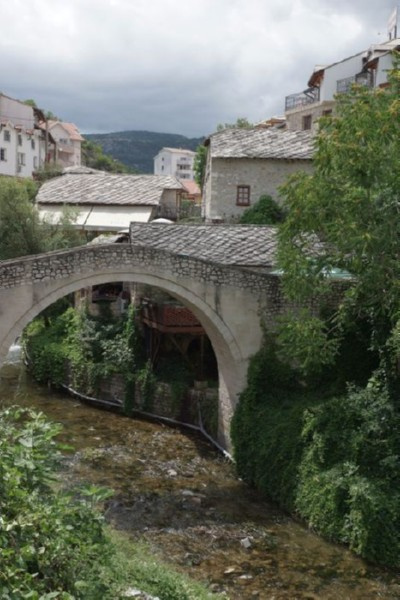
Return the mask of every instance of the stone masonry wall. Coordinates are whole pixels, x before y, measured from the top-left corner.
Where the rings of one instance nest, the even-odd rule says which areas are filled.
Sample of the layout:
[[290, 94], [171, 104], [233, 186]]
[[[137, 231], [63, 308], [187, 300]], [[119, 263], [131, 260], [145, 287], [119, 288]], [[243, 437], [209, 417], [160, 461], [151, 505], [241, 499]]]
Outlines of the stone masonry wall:
[[279, 201], [278, 189], [287, 179], [290, 175], [300, 170], [312, 173], [311, 161], [300, 161], [256, 159], [224, 159], [213, 159], [211, 175], [206, 188], [205, 213], [206, 221], [210, 221], [216, 217], [220, 217], [226, 222], [237, 220], [247, 207], [236, 205], [237, 192], [237, 185], [250, 185], [250, 205], [255, 204], [261, 195], [270, 194], [275, 200]]

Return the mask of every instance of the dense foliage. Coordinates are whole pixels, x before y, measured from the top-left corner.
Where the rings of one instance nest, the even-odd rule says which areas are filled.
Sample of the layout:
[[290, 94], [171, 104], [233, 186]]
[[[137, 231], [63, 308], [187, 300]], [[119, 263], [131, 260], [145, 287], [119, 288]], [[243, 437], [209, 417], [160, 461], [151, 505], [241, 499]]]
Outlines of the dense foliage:
[[[48, 423], [42, 414], [37, 414], [25, 409], [7, 409], [0, 414], [0, 565], [0, 595], [2, 599], [27, 598], [34, 599], [56, 597], [45, 594], [57, 591], [60, 598], [89, 598], [102, 597], [103, 585], [96, 582], [102, 563], [107, 557], [107, 545], [100, 515], [94, 511], [90, 498], [91, 492], [77, 500], [70, 493], [58, 491], [54, 485], [54, 470], [60, 460], [60, 452], [54, 439], [61, 427]], [[91, 594], [86, 593], [86, 585], [89, 578], [91, 582]]]
[[155, 559], [145, 547], [128, 541], [114, 532], [110, 534], [105, 527], [103, 518], [96, 508], [97, 502], [102, 502], [112, 493], [107, 489], [90, 486], [68, 491], [62, 489], [57, 473], [62, 461], [61, 446], [55, 441], [61, 426], [49, 422], [43, 414], [20, 408], [10, 408], [0, 412], [0, 595], [3, 600], [49, 600], [53, 598], [64, 600], [116, 600], [127, 596], [130, 589], [137, 588], [157, 596], [162, 600], [205, 600], [215, 597], [203, 587], [175, 573]]
[[250, 224], [271, 225], [279, 223], [284, 219], [284, 213], [282, 209], [272, 197], [268, 195], [262, 195], [255, 204], [244, 211], [240, 218], [239, 223], [244, 224]]
[[66, 310], [64, 304], [60, 305], [61, 314], [55, 307], [50, 315], [48, 310], [30, 324], [24, 334], [24, 344], [30, 360], [32, 373], [39, 382], [44, 383], [50, 382], [56, 386], [68, 381], [72, 387], [90, 396], [97, 396], [101, 382], [114, 374], [120, 374], [125, 377], [126, 387], [125, 409], [128, 414], [131, 410], [136, 382], [149, 391], [150, 382], [142, 344], [138, 337], [133, 304], [123, 318], [113, 316], [106, 302], [103, 306], [100, 302], [101, 310], [98, 316], [91, 315], [85, 310], [76, 310], [71, 307]]
[[[400, 567], [400, 499], [398, 485], [400, 474], [400, 405], [399, 401], [400, 305], [400, 205], [399, 201], [400, 179], [400, 70], [391, 71], [388, 88], [370, 90], [359, 87], [337, 99], [337, 116], [322, 119], [317, 139], [314, 174], [297, 173], [282, 189], [287, 215], [279, 230], [279, 256], [286, 296], [304, 307], [287, 317], [281, 329], [277, 348], [272, 348], [270, 340], [254, 359], [249, 370], [248, 382], [233, 421], [235, 453], [240, 474], [267, 494], [307, 520], [310, 525], [331, 539], [345, 543], [369, 561]], [[335, 306], [331, 299], [332, 278], [348, 276]], [[296, 372], [288, 364], [296, 365]]]
[[332, 387], [305, 385], [298, 373], [277, 359], [272, 344], [269, 340], [252, 361], [249, 371], [247, 388], [242, 395], [232, 423], [232, 433], [238, 470], [241, 477], [293, 512], [306, 519], [312, 527], [330, 539], [348, 544], [352, 550], [371, 561], [396, 567], [400, 566], [400, 498], [398, 484], [400, 473], [400, 410], [392, 401], [386, 385], [381, 383], [381, 373], [377, 372], [363, 389], [352, 386], [340, 394], [332, 395]]
[[37, 184], [31, 180], [19, 180], [14, 178], [2, 177], [0, 181], [0, 260], [11, 258], [23, 255], [33, 254], [55, 249], [77, 245], [83, 242], [77, 233], [72, 227], [73, 215], [66, 212], [63, 218], [57, 223], [48, 223], [41, 221], [33, 199], [37, 191]]
[[[286, 293], [297, 301], [306, 302], [329, 291], [334, 273], [349, 273], [353, 278], [337, 311], [331, 314], [329, 320], [321, 319], [320, 336], [329, 341], [324, 359], [333, 359], [338, 341], [355, 317], [367, 319], [371, 324], [371, 346], [381, 352], [388, 377], [396, 360], [390, 340], [400, 315], [400, 204], [399, 200], [400, 180], [400, 70], [396, 68], [388, 75], [389, 87], [370, 90], [361, 86], [353, 88], [353, 92], [337, 97], [336, 116], [321, 119], [316, 144], [313, 174], [296, 173], [282, 189], [288, 215], [279, 231], [280, 242], [279, 257]], [[295, 327], [304, 327], [304, 337], [307, 341], [307, 319], [304, 312]], [[315, 362], [319, 361], [321, 354], [318, 344], [315, 348]]]

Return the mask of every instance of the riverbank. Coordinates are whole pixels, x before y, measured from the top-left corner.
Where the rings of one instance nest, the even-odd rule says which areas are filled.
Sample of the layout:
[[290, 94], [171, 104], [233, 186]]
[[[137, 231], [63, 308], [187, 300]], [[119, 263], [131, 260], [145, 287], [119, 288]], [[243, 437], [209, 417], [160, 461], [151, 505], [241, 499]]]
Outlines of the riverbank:
[[65, 457], [62, 479], [68, 487], [78, 482], [113, 488], [114, 496], [107, 502], [106, 519], [118, 531], [122, 531], [132, 542], [146, 545], [152, 555], [169, 566], [199, 581], [206, 582], [214, 593], [224, 592], [230, 600], [270, 600], [274, 595], [277, 600], [339, 600], [394, 600], [400, 596], [400, 587], [395, 574], [371, 567], [342, 547], [328, 544], [301, 525], [294, 521], [236, 478], [233, 466], [217, 453], [202, 438], [154, 423], [130, 419], [88, 406], [34, 382], [25, 371], [15, 367], [6, 367], [0, 374], [0, 397], [3, 404], [7, 403], [33, 406], [64, 426], [60, 441], [73, 446], [75, 450]]

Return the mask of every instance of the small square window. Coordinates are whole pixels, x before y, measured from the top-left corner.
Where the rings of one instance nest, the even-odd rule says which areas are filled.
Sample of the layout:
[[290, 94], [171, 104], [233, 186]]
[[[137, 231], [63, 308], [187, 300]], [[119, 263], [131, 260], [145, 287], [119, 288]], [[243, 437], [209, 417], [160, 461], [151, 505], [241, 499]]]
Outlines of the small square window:
[[236, 204], [239, 206], [248, 206], [250, 203], [250, 186], [246, 185], [239, 185], [241, 186], [237, 186], [237, 191]]
[[4, 141], [10, 141], [10, 131], [8, 130], [4, 130], [4, 137], [3, 135]]
[[6, 149], [4, 148], [0, 148], [0, 161], [6, 161], [7, 159]]
[[302, 119], [302, 129], [305, 130], [310, 130], [312, 125], [312, 116], [310, 115], [304, 115]]
[[332, 115], [332, 109], [327, 109], [323, 111], [322, 116], [327, 117]]

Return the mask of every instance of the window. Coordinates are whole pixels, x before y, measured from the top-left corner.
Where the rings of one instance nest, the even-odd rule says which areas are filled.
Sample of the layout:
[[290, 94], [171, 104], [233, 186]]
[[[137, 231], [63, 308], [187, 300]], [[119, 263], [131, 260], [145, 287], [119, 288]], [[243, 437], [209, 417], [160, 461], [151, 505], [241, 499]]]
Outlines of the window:
[[18, 134], [18, 145], [21, 146], [22, 146], [22, 135], [20, 134]]
[[6, 153], [6, 149], [4, 148], [0, 148], [0, 161], [7, 161]]
[[302, 129], [305, 130], [309, 130], [311, 129], [312, 121], [312, 116], [310, 115], [304, 115], [302, 119]]
[[31, 147], [34, 151], [35, 147], [35, 141], [32, 137], [31, 142]]
[[327, 117], [327, 116], [331, 116], [332, 114], [332, 109], [327, 109], [322, 112], [322, 116]]
[[248, 206], [250, 203], [250, 186], [246, 185], [240, 185], [238, 186], [237, 187], [237, 193], [236, 204], [239, 206]]
[[25, 154], [23, 153], [18, 153], [17, 156], [17, 161], [19, 166], [25, 165]]
[[33, 168], [36, 169], [38, 168], [38, 158], [39, 157], [35, 156], [33, 158]]
[[10, 131], [8, 130], [4, 130], [4, 141], [10, 141]]

